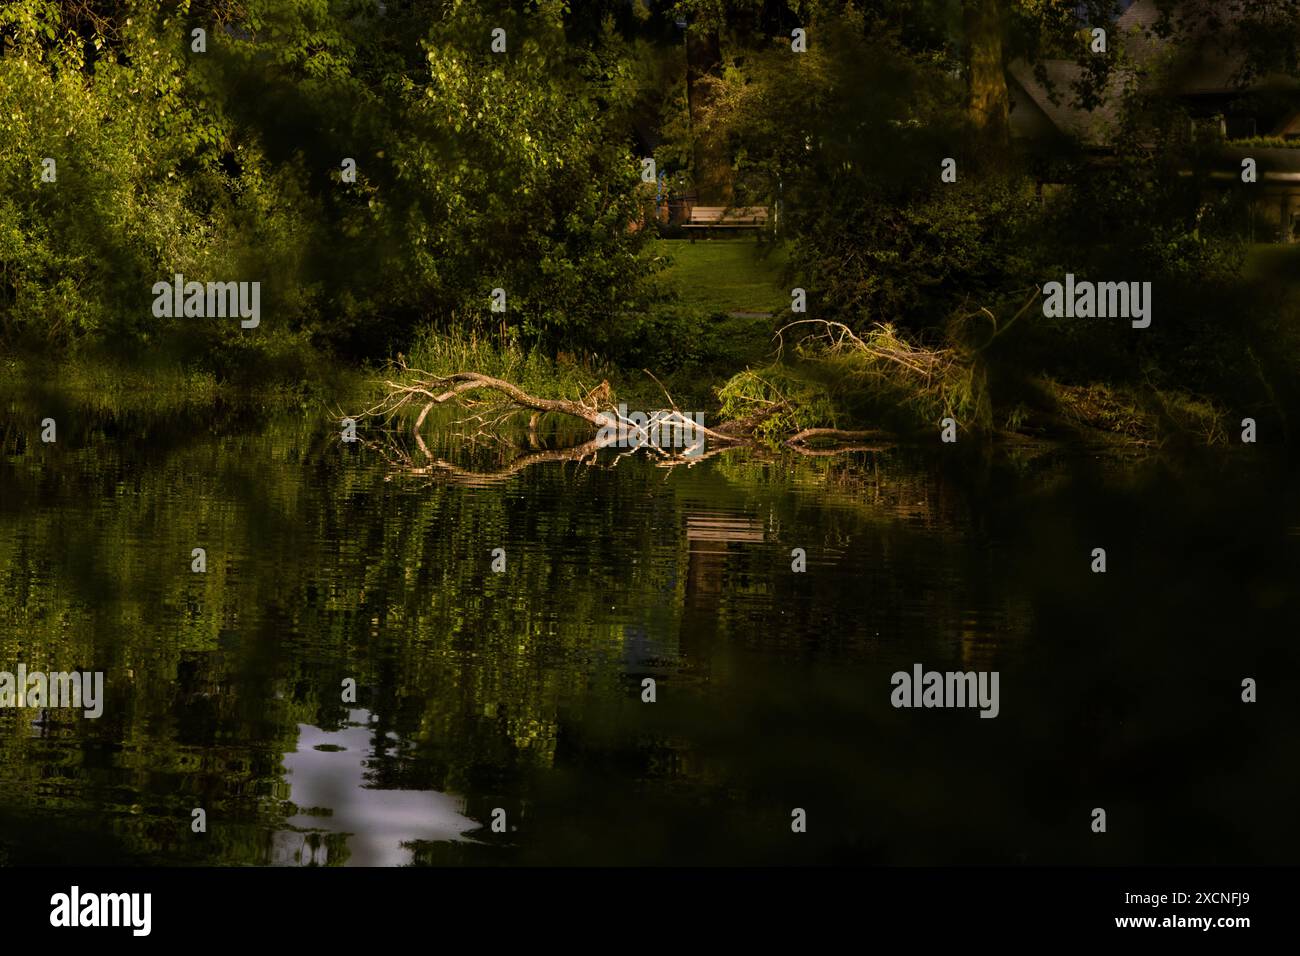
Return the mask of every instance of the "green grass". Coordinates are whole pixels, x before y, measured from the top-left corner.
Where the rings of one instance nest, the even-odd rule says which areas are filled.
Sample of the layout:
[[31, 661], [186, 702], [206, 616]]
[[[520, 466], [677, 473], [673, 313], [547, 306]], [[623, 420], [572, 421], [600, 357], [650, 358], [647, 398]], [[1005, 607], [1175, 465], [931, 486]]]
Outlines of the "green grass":
[[464, 337], [427, 330], [418, 336], [407, 357], [410, 368], [436, 377], [470, 371], [512, 382], [525, 391], [545, 397], [578, 400], [604, 379], [609, 379], [616, 385], [621, 383], [619, 370], [609, 365], [596, 365], [571, 359], [552, 361], [540, 351], [525, 349], [516, 344], [503, 344], [473, 337]]
[[750, 239], [700, 239], [693, 243], [688, 240], [657, 240], [653, 245], [655, 254], [667, 257], [672, 263], [659, 277], [679, 298], [685, 306], [711, 312], [777, 312], [789, 309], [790, 293], [782, 281], [786, 260], [784, 245], [760, 242]]

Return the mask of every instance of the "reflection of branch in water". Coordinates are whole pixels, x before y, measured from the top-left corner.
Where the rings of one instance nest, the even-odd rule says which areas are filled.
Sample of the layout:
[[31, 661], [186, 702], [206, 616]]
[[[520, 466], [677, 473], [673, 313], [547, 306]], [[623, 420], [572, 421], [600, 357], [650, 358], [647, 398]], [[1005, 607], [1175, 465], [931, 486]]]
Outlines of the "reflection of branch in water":
[[682, 466], [691, 467], [698, 463], [723, 454], [739, 451], [745, 451], [751, 457], [774, 457], [768, 450], [756, 444], [729, 444], [715, 447], [702, 453], [697, 453], [690, 456], [672, 456], [656, 462], [657, 467], [672, 469]]
[[[888, 439], [888, 433], [879, 430], [851, 431], [829, 428], [806, 428], [786, 440], [785, 445], [792, 450], [807, 457], [827, 457], [856, 452], [872, 452], [885, 450], [893, 445]], [[828, 447], [811, 447], [808, 441], [821, 439], [839, 443]], [[843, 443], [872, 438], [884, 439], [883, 443], [868, 445]]]
[[[366, 446], [377, 451], [395, 468], [412, 477], [445, 474], [465, 484], [490, 484], [506, 480], [535, 464], [562, 462], [597, 464], [597, 452], [614, 446], [613, 442], [597, 438], [577, 445], [554, 449], [542, 449], [522, 454], [493, 470], [485, 471], [466, 468], [434, 455], [418, 431], [412, 434], [420, 456], [415, 456], [398, 442], [395, 433], [385, 442], [367, 441]], [[786, 450], [808, 458], [834, 457], [857, 453], [884, 451], [891, 447], [892, 443], [864, 444], [838, 444], [827, 447], [816, 447], [805, 443], [811, 440], [849, 441], [859, 438], [883, 436], [880, 432], [853, 432], [830, 429], [808, 429], [789, 439], [785, 445]], [[684, 466], [690, 467], [720, 455], [742, 451], [748, 456], [771, 460], [779, 459], [779, 452], [757, 443], [741, 443], [733, 442], [690, 454], [670, 454], [660, 448], [652, 448], [659, 456], [655, 463], [657, 467], [669, 470]], [[634, 455], [640, 448], [629, 448], [620, 452], [608, 466], [615, 467], [625, 456]]]
[[[433, 454], [417, 431], [413, 436], [419, 452], [419, 458], [401, 445], [396, 434], [390, 433], [386, 441], [366, 441], [365, 445], [385, 458], [393, 468], [410, 477], [426, 477], [444, 474], [461, 483], [476, 485], [492, 484], [506, 480], [535, 464], [565, 462], [596, 464], [598, 451], [614, 446], [608, 441], [594, 439], [569, 447], [538, 450], [522, 454], [493, 470], [479, 470], [462, 467]], [[690, 466], [718, 455], [739, 450], [775, 457], [766, 449], [736, 444], [729, 444], [691, 455], [669, 455], [660, 448], [656, 466], [670, 470], [683, 465]], [[624, 449], [607, 467], [616, 467], [623, 457], [634, 454], [639, 449]]]
[[441, 471], [466, 484], [485, 485], [507, 480], [532, 465], [544, 462], [580, 462], [595, 454], [601, 444], [594, 439], [581, 445], [563, 449], [543, 450], [524, 454], [516, 458], [500, 469], [486, 472], [466, 469], [430, 455], [430, 465], [410, 469], [411, 474], [429, 474]]
[[804, 457], [837, 457], [854, 453], [878, 452], [888, 449], [892, 445], [841, 445], [825, 448], [811, 448], [800, 446], [791, 446], [791, 450]]
[[[404, 474], [415, 477], [445, 474], [462, 483], [473, 485], [491, 485], [509, 479], [532, 465], [543, 463], [570, 462], [597, 464], [597, 452], [610, 444], [594, 439], [572, 447], [556, 449], [544, 449], [523, 454], [494, 470], [486, 471], [464, 468], [432, 454], [417, 432], [415, 438], [428, 464], [418, 464], [415, 458], [402, 451], [398, 460], [386, 455]], [[751, 458], [778, 460], [780, 454], [759, 444], [727, 444], [691, 456], [662, 454], [655, 462], [656, 466], [669, 471], [684, 466], [688, 468], [717, 456], [741, 451]], [[808, 458], [835, 457], [856, 453], [886, 450], [890, 444], [871, 445], [841, 445], [825, 448], [790, 445], [788, 450]], [[635, 453], [638, 449], [629, 449], [621, 452], [608, 467], [615, 467], [622, 458]], [[367, 443], [371, 447], [383, 450], [379, 443]]]

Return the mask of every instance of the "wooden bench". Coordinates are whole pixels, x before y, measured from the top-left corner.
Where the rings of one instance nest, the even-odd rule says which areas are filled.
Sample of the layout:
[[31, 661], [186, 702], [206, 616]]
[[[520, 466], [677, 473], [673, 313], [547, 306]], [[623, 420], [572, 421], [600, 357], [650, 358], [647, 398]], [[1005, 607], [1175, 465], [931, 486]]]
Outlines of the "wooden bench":
[[733, 207], [695, 206], [690, 209], [688, 222], [684, 224], [683, 228], [690, 231], [703, 230], [707, 232], [714, 229], [741, 229], [760, 230], [768, 226], [768, 207]]

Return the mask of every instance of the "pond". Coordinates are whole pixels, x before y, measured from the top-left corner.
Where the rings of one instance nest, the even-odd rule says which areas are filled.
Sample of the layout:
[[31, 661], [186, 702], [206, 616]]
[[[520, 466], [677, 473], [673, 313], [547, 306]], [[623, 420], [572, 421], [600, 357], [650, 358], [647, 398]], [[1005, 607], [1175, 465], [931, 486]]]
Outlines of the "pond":
[[[267, 414], [230, 408], [161, 416], [62, 409], [56, 443], [40, 442], [40, 411], [12, 402], [0, 420], [0, 670], [103, 672], [102, 712], [11, 706], [0, 710], [0, 862], [258, 865], [940, 863], [1284, 863], [1298, 857], [1296, 570], [1300, 570], [1300, 511], [1292, 467], [1247, 447], [1177, 461], [1045, 447], [993, 454], [908, 447], [816, 460], [737, 451], [671, 469], [641, 455], [538, 463], [493, 480], [399, 469], [365, 443], [346, 444], [324, 413]], [[894, 707], [894, 673], [923, 671], [997, 673], [997, 716], [974, 707]], [[468, 470], [483, 470], [500, 455], [450, 445]], [[1244, 680], [1257, 681], [1256, 702], [1243, 701]]]

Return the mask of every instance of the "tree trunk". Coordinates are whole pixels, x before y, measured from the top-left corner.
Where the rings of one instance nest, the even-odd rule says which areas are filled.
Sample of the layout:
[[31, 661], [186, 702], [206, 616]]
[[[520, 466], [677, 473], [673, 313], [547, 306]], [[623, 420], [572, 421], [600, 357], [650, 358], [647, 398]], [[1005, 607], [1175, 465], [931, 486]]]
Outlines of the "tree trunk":
[[1009, 143], [1009, 98], [1003, 61], [1001, 22], [998, 0], [964, 0], [964, 16], [968, 47], [969, 112], [973, 125], [992, 147], [1003, 148]]
[[686, 45], [688, 103], [694, 148], [694, 177], [698, 203], [705, 205], [729, 205], [732, 200], [732, 190], [730, 160], [724, 138], [710, 120], [716, 96], [715, 83], [721, 81], [722, 61], [719, 35], [716, 28], [692, 24], [688, 27]]

